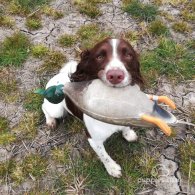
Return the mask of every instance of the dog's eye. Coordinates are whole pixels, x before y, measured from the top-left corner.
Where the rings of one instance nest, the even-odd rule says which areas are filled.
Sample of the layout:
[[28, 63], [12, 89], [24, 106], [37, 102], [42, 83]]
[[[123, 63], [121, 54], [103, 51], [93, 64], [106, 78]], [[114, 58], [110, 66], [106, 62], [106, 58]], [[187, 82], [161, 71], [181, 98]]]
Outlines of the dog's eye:
[[95, 58], [99, 61], [102, 61], [104, 59], [104, 55], [100, 54], [102, 55], [99, 55]]
[[129, 52], [125, 52], [124, 55], [126, 58], [132, 58], [132, 56]]

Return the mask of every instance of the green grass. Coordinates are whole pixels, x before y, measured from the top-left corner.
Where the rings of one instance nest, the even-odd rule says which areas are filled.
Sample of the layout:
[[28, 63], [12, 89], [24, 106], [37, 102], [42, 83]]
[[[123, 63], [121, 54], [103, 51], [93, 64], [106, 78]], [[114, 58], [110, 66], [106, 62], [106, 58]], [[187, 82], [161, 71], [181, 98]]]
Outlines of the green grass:
[[157, 14], [158, 14], [158, 12], [157, 7], [151, 4], [145, 4], [141, 3], [137, 0], [132, 0], [134, 1], [131, 1], [124, 3], [123, 8], [123, 10], [135, 18], [142, 20], [149, 21], [149, 22], [155, 19]]
[[74, 3], [78, 9], [81, 14], [84, 14], [90, 17], [91, 18], [95, 18], [101, 15], [102, 13], [98, 7], [98, 4], [101, 3], [106, 3], [111, 1], [109, 0], [89, 0], [91, 1], [83, 0], [74, 0]]
[[38, 123], [40, 119], [40, 113], [36, 111], [28, 111], [27, 113], [26, 111], [23, 117], [17, 126], [15, 126], [12, 130], [13, 133], [17, 136], [17, 140], [26, 139], [34, 139], [37, 134], [37, 129]]
[[104, 39], [105, 38], [110, 37], [112, 33], [110, 32], [103, 31], [97, 24], [87, 24], [82, 26], [81, 26], [79, 30], [78, 29], [77, 34], [79, 38], [80, 44], [81, 42], [81, 47], [87, 49], [85, 48], [90, 48], [92, 47], [98, 42]]
[[29, 92], [25, 95], [24, 103], [23, 101], [24, 105], [24, 108], [29, 111], [37, 111], [41, 113], [42, 112], [41, 110], [41, 106], [43, 102], [43, 97], [40, 95], [34, 93], [34, 90], [33, 90]]
[[158, 36], [163, 35], [167, 35], [169, 32], [168, 28], [166, 26], [161, 20], [157, 19], [158, 20], [152, 21], [149, 25], [149, 31], [152, 35], [156, 35]]
[[105, 147], [108, 152], [116, 162], [120, 164], [122, 168], [122, 176], [120, 179], [116, 179], [108, 175], [103, 165], [100, 161], [97, 161], [97, 155], [86, 155], [84, 159], [79, 168], [80, 174], [85, 178], [87, 177], [86, 183], [89, 189], [91, 189], [97, 194], [101, 193], [102, 194], [108, 194], [112, 189], [115, 193], [128, 194], [134, 194], [137, 189], [141, 190], [143, 186], [137, 181], [141, 178], [143, 179], [152, 177], [151, 172], [152, 168], [156, 165], [156, 160], [154, 156], [152, 157], [148, 152], [144, 151], [144, 145], [139, 142], [129, 143], [122, 138], [122, 136], [116, 135], [113, 136], [106, 142]]
[[1, 77], [0, 84], [0, 93], [2, 100], [8, 103], [14, 102], [18, 99], [19, 93], [17, 91], [18, 89], [17, 84], [18, 84], [15, 77], [14, 73], [8, 68], [4, 68], [0, 69], [0, 79]]
[[47, 164], [46, 159], [45, 159], [39, 155], [37, 154], [33, 154], [29, 156], [28, 156], [24, 159], [22, 164], [23, 170], [23, 172], [25, 176], [29, 176], [30, 173], [32, 177], [38, 178], [42, 176], [42, 175], [46, 173], [47, 168]]
[[46, 46], [42, 44], [38, 44], [31, 47], [31, 52], [33, 56], [34, 57], [43, 59], [42, 58], [44, 57], [48, 54], [49, 50], [50, 49], [46, 47]]
[[181, 21], [177, 22], [175, 22], [172, 26], [173, 30], [177, 31], [175, 32], [185, 33], [191, 31], [191, 29], [187, 22]]
[[20, 67], [25, 61], [28, 57], [29, 52], [30, 42], [28, 38], [23, 34], [19, 32], [17, 32], [12, 35], [12, 36], [5, 38], [5, 40], [1, 43], [0, 50], [0, 67], [5, 66], [9, 66]]
[[49, 51], [46, 56], [45, 56], [43, 65], [42, 65], [38, 71], [40, 73], [47, 72], [51, 72], [56, 71], [60, 69], [61, 69], [62, 63], [63, 65], [66, 61], [66, 56], [62, 53], [58, 51]]
[[5, 180], [8, 180], [12, 182], [14, 181], [15, 186], [25, 181], [27, 177], [33, 178], [36, 180], [45, 174], [47, 169], [47, 163], [45, 159], [38, 154], [32, 154], [27, 156], [21, 161], [19, 161], [17, 162], [13, 160], [9, 160], [0, 164], [0, 178], [1, 182], [8, 182]]
[[74, 117], [70, 116], [66, 118], [66, 122], [64, 128], [69, 130], [70, 132], [75, 133], [83, 132], [85, 130], [83, 130], [85, 127], [83, 123], [79, 120]]
[[11, 2], [9, 6], [9, 11], [14, 14], [25, 15], [29, 14], [30, 12], [34, 11], [39, 8], [39, 7], [44, 5], [48, 3], [50, 1], [48, 0], [15, 0], [11, 1]]
[[15, 21], [12, 17], [3, 15], [0, 14], [0, 28], [2, 26], [6, 27], [11, 28], [15, 25]]
[[153, 51], [149, 51], [142, 55], [141, 62], [142, 66], [142, 70], [145, 76], [150, 82], [150, 84], [154, 83], [156, 79], [163, 75], [167, 76], [168, 78], [172, 80], [179, 81], [187, 79], [193, 79], [194, 75], [195, 75], [193, 51], [187, 48], [180, 44], [178, 44], [173, 41], [168, 39], [162, 38], [159, 43], [159, 44]]
[[2, 117], [0, 117], [0, 145], [5, 145], [10, 143], [14, 141], [15, 140], [15, 136], [12, 134], [11, 133], [9, 127], [8, 120], [6, 118]]
[[60, 36], [58, 40], [58, 42], [61, 46], [65, 47], [69, 47], [73, 46], [76, 42], [77, 38], [76, 36], [67, 34], [64, 34]]
[[83, 4], [77, 4], [78, 9], [81, 14], [85, 14], [91, 18], [95, 18], [101, 15], [102, 14], [98, 7], [96, 6], [98, 5], [88, 2], [87, 2]]
[[179, 146], [179, 150], [180, 164], [180, 169], [183, 174], [188, 178], [190, 172], [190, 177], [189, 179], [190, 183], [194, 183], [195, 181], [195, 146], [195, 141], [191, 140], [186, 140], [184, 143]]
[[47, 5], [43, 7], [42, 12], [44, 14], [51, 17], [55, 20], [62, 18], [64, 15], [64, 13], [53, 8]]
[[32, 18], [27, 18], [26, 21], [25, 25], [26, 25], [29, 30], [37, 30], [41, 28], [42, 26], [41, 19], [36, 17], [30, 17]]

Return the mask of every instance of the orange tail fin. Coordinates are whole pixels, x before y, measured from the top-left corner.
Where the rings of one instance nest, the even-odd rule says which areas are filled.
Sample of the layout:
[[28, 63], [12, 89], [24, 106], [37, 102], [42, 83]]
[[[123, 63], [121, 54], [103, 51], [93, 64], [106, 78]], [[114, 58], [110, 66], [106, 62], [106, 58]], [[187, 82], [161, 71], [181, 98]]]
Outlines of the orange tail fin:
[[148, 122], [152, 123], [159, 127], [165, 134], [165, 135], [170, 136], [172, 132], [171, 133], [171, 128], [162, 120], [156, 117], [151, 116], [147, 115], [145, 115], [145, 114], [141, 116], [141, 119]]

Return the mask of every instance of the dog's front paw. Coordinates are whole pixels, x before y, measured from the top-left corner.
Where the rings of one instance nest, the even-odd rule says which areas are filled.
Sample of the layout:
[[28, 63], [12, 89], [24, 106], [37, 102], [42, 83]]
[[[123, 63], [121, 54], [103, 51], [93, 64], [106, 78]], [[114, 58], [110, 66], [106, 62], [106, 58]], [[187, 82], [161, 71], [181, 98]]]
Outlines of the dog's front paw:
[[105, 165], [107, 171], [110, 175], [114, 177], [119, 178], [122, 176], [121, 169], [120, 165], [119, 165], [113, 161], [111, 162], [110, 162], [106, 164]]
[[51, 118], [46, 121], [47, 126], [51, 129], [55, 129], [57, 126], [57, 122], [55, 118]]

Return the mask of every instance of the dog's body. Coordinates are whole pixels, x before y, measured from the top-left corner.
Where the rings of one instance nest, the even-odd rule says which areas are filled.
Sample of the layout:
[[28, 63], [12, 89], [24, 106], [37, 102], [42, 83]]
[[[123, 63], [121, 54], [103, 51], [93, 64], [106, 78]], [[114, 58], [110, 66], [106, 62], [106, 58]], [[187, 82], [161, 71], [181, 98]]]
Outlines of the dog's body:
[[[91, 51], [86, 51], [81, 54], [81, 59], [80, 63], [75, 62], [73, 61], [66, 64], [60, 71], [60, 72], [49, 81], [46, 87], [47, 88], [54, 85], [63, 84], [67, 82], [76, 82], [90, 80], [99, 78], [107, 85], [111, 87], [124, 87], [124, 86], [137, 84], [139, 85], [144, 84], [140, 72], [139, 67], [139, 63], [135, 52], [129, 43], [121, 39], [107, 39], [97, 44]], [[48, 126], [55, 128], [56, 124], [56, 118], [60, 118], [69, 113], [74, 115], [83, 120], [87, 129], [89, 135], [88, 140], [91, 146], [97, 154], [104, 165], [109, 174], [115, 177], [121, 177], [121, 168], [107, 153], [105, 149], [103, 144], [105, 140], [111, 136], [114, 132], [122, 131], [123, 137], [128, 141], [135, 141], [137, 137], [136, 133], [128, 127], [114, 125], [105, 123], [92, 118], [82, 113], [66, 96], [65, 100], [58, 104], [53, 104], [44, 99], [44, 102], [42, 106], [42, 109], [46, 117], [46, 122]]]

